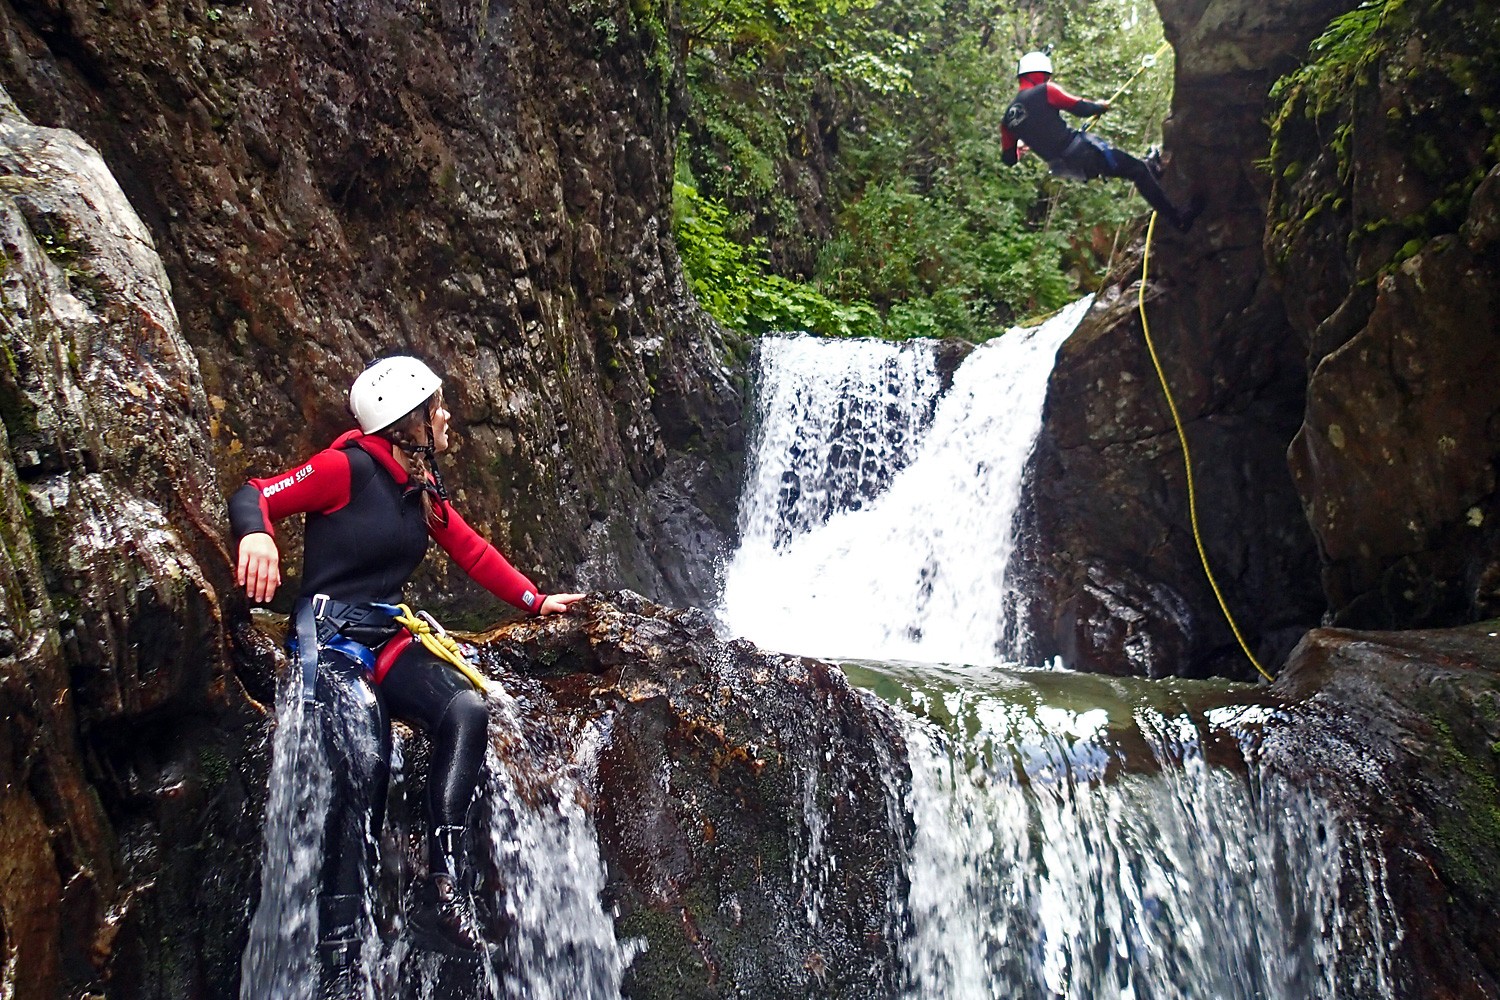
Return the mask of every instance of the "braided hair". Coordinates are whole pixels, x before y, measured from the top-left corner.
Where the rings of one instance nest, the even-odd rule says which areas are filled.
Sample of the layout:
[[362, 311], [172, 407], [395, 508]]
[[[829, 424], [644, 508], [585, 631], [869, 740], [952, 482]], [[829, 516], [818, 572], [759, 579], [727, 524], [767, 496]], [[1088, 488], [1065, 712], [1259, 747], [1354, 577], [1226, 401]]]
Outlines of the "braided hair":
[[[442, 393], [440, 389], [421, 404], [379, 433], [406, 454], [410, 467], [410, 482], [406, 493], [420, 492], [425, 517], [430, 525], [446, 526], [448, 519], [446, 502], [449, 498], [436, 463], [431, 418], [434, 411], [443, 406]], [[425, 444], [418, 442], [419, 428], [425, 428]]]

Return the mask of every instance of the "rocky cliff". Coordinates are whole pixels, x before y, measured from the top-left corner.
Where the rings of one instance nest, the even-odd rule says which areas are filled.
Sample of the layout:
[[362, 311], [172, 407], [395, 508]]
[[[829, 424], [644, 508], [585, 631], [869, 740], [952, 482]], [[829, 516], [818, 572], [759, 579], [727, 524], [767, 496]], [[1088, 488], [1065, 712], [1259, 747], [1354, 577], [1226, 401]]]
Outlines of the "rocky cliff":
[[258, 806], [264, 788], [263, 721], [227, 668], [233, 642], [217, 583], [226, 560], [207, 402], [193, 350], [183, 337], [152, 235], [132, 210], [99, 154], [73, 133], [33, 125], [0, 94], [0, 318], [5, 336], [0, 385], [6, 444], [0, 463], [0, 719], [0, 785], [5, 819], [0, 861], [0, 979], [19, 996], [78, 996], [108, 972], [123, 995], [153, 983], [157, 995], [179, 995], [233, 961], [253, 872]]
[[[1161, 1], [1158, 6], [1178, 56], [1165, 185], [1176, 197], [1205, 193], [1208, 209], [1190, 235], [1159, 227], [1152, 248], [1146, 315], [1186, 428], [1196, 478], [1198, 513], [1207, 558], [1254, 653], [1273, 670], [1305, 628], [1323, 619], [1379, 627], [1450, 624], [1492, 616], [1497, 566], [1492, 513], [1496, 452], [1494, 395], [1476, 382], [1496, 348], [1492, 308], [1494, 187], [1480, 182], [1496, 164], [1488, 123], [1496, 74], [1493, 20], [1481, 5], [1367, 3], [1308, 50], [1350, 3], [1248, 5]], [[1253, 677], [1201, 569], [1190, 526], [1183, 456], [1145, 346], [1135, 304], [1142, 261], [1136, 253], [1059, 356], [1033, 472], [1038, 502], [1028, 521], [1025, 557], [1034, 595], [1025, 620], [1037, 656], [1060, 655], [1081, 669], [1154, 675], [1171, 672]], [[1324, 66], [1273, 97], [1272, 84], [1308, 62]]]
[[[459, 435], [446, 474], [467, 513], [547, 590], [615, 581], [682, 601], [712, 584], [679, 554], [684, 532], [707, 540], [732, 529], [740, 402], [719, 356], [715, 330], [685, 292], [670, 235], [672, 75], [664, 7], [581, 3], [536, 9], [489, 3], [143, 3], [20, 2], [0, 5], [0, 80], [33, 121], [73, 129], [98, 149], [158, 244], [187, 341], [199, 361], [213, 464], [225, 484], [283, 469], [348, 426], [344, 393], [367, 359], [393, 351], [417, 352], [446, 374]], [[420, 591], [452, 608], [488, 609], [487, 600], [437, 566]]]
[[[222, 498], [246, 473], [281, 470], [346, 426], [344, 391], [368, 357], [396, 350], [422, 354], [445, 373], [460, 433], [446, 476], [472, 520], [547, 588], [620, 582], [682, 602], [712, 587], [712, 554], [733, 524], [741, 405], [711, 326], [685, 292], [669, 234], [672, 87], [661, 8], [575, 4], [531, 10], [490, 3], [209, 4], [0, 2], [0, 290], [3, 294], [0, 617], [0, 774], [6, 821], [0, 860], [0, 979], [26, 996], [75, 995], [105, 987], [114, 996], [230, 995], [251, 899], [266, 772], [266, 686], [250, 666], [270, 653], [231, 588]], [[492, 619], [494, 602], [445, 577], [439, 560], [418, 595]]]
[[1333, 622], [1364, 628], [1409, 628], [1482, 620], [1500, 615], [1500, 527], [1496, 475], [1500, 454], [1500, 403], [1488, 377], [1500, 361], [1500, 322], [1495, 289], [1500, 277], [1500, 155], [1494, 137], [1500, 101], [1500, 29], [1494, 4], [1407, 3], [1360, 7], [1328, 32], [1309, 65], [1289, 80], [1277, 111], [1269, 172], [1275, 181], [1265, 242], [1292, 323], [1307, 353], [1308, 389], [1304, 421], [1290, 451], [1292, 470], [1321, 554], [1323, 583]]

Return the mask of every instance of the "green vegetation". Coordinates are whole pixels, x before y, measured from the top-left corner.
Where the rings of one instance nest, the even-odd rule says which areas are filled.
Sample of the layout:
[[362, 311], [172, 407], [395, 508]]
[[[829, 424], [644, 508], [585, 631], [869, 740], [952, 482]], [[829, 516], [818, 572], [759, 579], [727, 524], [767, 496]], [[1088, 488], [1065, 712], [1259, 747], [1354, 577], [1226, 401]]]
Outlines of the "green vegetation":
[[[1500, 78], [1494, 73], [1496, 51], [1500, 51], [1500, 22], [1479, 8], [1447, 5], [1441, 0], [1369, 0], [1334, 20], [1309, 47], [1307, 62], [1272, 87], [1271, 154], [1264, 165], [1273, 180], [1272, 210], [1279, 218], [1273, 229], [1279, 259], [1286, 260], [1307, 230], [1345, 228], [1348, 257], [1364, 262], [1360, 281], [1371, 281], [1416, 255], [1435, 237], [1456, 232], [1466, 217], [1474, 190], [1500, 158], [1495, 125], [1500, 122]], [[1363, 161], [1382, 165], [1368, 170], [1355, 157], [1356, 146], [1400, 151], [1405, 169], [1398, 174], [1377, 157]], [[1402, 214], [1392, 214], [1396, 204], [1413, 206]], [[1392, 198], [1396, 185], [1404, 185], [1400, 199]], [[1335, 215], [1320, 219], [1325, 207]]]
[[721, 323], [733, 330], [755, 334], [778, 330], [815, 330], [826, 335], [845, 336], [878, 335], [882, 332], [880, 315], [866, 302], [843, 303], [826, 297], [811, 286], [768, 273], [764, 239], [754, 238], [748, 246], [731, 239], [726, 231], [728, 211], [721, 204], [704, 199], [691, 184], [678, 181], [674, 195], [674, 227], [690, 286], [702, 305]]
[[1437, 718], [1435, 725], [1441, 759], [1445, 772], [1458, 778], [1456, 800], [1451, 807], [1440, 811], [1435, 819], [1437, 842], [1452, 876], [1469, 891], [1481, 897], [1490, 891], [1494, 860], [1500, 857], [1500, 786], [1497, 782], [1494, 763], [1470, 755], [1447, 723]]
[[[1054, 42], [1059, 84], [1084, 97], [1107, 98], [1157, 50], [1162, 34], [1151, 5], [1130, 0], [1040, 0], [1016, 11], [973, 7], [963, 0], [917, 0], [897, 6], [866, 0], [786, 0], [772, 7], [743, 0], [687, 0], [680, 9], [689, 112], [679, 151], [677, 236], [691, 284], [708, 309], [729, 327], [752, 334], [778, 328], [893, 337], [955, 335], [982, 341], [1023, 316], [1047, 312], [1095, 286], [1147, 210], [1128, 182], [1058, 182], [1034, 156], [1009, 169], [1001, 161], [1000, 118], [1014, 91], [1014, 62], [1023, 51]], [[1142, 73], [1097, 128], [1121, 148], [1141, 155], [1158, 134], [1170, 100], [1170, 58]]]

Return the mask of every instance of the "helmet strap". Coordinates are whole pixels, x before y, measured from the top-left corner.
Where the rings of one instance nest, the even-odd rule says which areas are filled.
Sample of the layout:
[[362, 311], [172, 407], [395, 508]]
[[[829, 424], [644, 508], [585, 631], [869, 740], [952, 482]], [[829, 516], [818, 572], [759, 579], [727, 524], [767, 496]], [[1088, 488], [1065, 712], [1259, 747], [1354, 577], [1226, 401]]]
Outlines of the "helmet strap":
[[413, 482], [407, 492], [420, 491], [432, 492], [443, 501], [450, 500], [437, 464], [431, 416], [432, 412], [430, 399], [424, 406], [424, 421], [426, 432], [426, 443], [419, 444], [395, 433], [387, 435], [393, 444], [410, 454], [420, 454], [424, 456], [426, 468], [431, 472], [433, 482]]

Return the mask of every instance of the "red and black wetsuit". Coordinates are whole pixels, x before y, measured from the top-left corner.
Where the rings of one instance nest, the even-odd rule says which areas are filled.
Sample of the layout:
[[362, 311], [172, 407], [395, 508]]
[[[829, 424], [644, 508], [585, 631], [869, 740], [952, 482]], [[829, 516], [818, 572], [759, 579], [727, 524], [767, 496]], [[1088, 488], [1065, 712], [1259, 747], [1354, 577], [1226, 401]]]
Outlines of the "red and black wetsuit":
[[[326, 942], [358, 925], [383, 817], [391, 743], [388, 713], [427, 733], [433, 742], [426, 801], [433, 867], [454, 863], [438, 841], [438, 831], [463, 828], [474, 795], [486, 745], [487, 713], [480, 695], [466, 678], [410, 640], [408, 632], [390, 629], [374, 676], [343, 656], [320, 649], [315, 690], [328, 765], [338, 778], [325, 822], [320, 937]], [[355, 430], [283, 474], [248, 481], [229, 499], [230, 520], [235, 542], [253, 532], [274, 533], [274, 522], [297, 513], [307, 514], [301, 600], [321, 594], [350, 605], [400, 603], [402, 590], [434, 539], [474, 581], [509, 603], [532, 614], [540, 610], [545, 595], [464, 521], [448, 501], [433, 497], [434, 517], [426, 517], [419, 488], [395, 458], [391, 441]], [[380, 647], [382, 635], [365, 643]]]
[[332, 445], [282, 475], [248, 481], [230, 500], [230, 519], [236, 540], [255, 531], [274, 534], [273, 523], [292, 514], [307, 513], [301, 597], [323, 594], [340, 601], [398, 603], [402, 589], [427, 552], [429, 539], [436, 540], [468, 575], [498, 597], [524, 611], [537, 612], [545, 595], [467, 524], [449, 502], [434, 497], [435, 516], [430, 524], [408, 474], [398, 462], [388, 439], [355, 431], [340, 436]]
[[[1056, 84], [1045, 80], [1042, 74], [1029, 74], [1023, 81], [1023, 87], [1004, 113], [1002, 128], [1002, 159], [1007, 166], [1014, 165], [1018, 160], [1017, 141], [1023, 141], [1048, 163], [1060, 159], [1077, 134], [1063, 120], [1059, 111], [1067, 111], [1080, 117], [1090, 117], [1104, 112], [1104, 105], [1074, 96]], [[1040, 78], [1043, 82], [1027, 84]]]
[[1049, 164], [1054, 173], [1086, 180], [1104, 176], [1130, 179], [1148, 203], [1180, 229], [1192, 224], [1191, 220], [1172, 204], [1145, 162], [1113, 146], [1098, 136], [1068, 127], [1059, 112], [1067, 111], [1080, 117], [1090, 117], [1104, 112], [1104, 105], [1069, 94], [1041, 73], [1031, 73], [1021, 78], [1021, 89], [1005, 111], [1001, 130], [1003, 162], [1009, 167], [1018, 161], [1018, 140], [1023, 141]]

